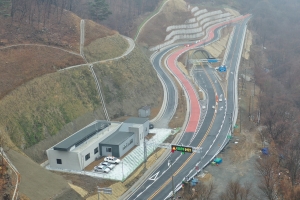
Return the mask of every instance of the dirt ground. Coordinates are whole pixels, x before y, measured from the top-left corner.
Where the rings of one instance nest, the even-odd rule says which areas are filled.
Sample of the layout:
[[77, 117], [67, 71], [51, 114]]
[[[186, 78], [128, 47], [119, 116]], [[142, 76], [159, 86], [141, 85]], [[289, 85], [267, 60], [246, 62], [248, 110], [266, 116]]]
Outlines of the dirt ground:
[[0, 50], [0, 71], [1, 69], [0, 78], [0, 99], [4, 96], [9, 92], [13, 90], [18, 86], [30, 80], [48, 73], [53, 73], [59, 69], [74, 65], [81, 64], [85, 62], [81, 57], [58, 49], [54, 49], [49, 47], [33, 46], [21, 46], [5, 49]]
[[25, 155], [11, 149], [7, 153], [11, 161], [15, 166], [18, 170], [21, 175], [21, 181], [19, 187], [19, 194], [23, 194], [32, 200], [36, 200], [47, 199], [50, 197], [54, 198], [58, 195], [63, 194], [67, 191], [70, 195], [75, 192], [70, 191], [70, 187], [67, 182], [64, 178], [53, 173], [43, 168], [36, 163], [29, 159]]
[[214, 166], [210, 165], [204, 169], [204, 171], [212, 176], [211, 180], [217, 185], [217, 188], [215, 193], [215, 197], [217, 197], [220, 193], [225, 192], [226, 187], [228, 182], [232, 180], [239, 180], [241, 184], [250, 183], [252, 184], [252, 190], [254, 194], [259, 194], [260, 192], [258, 188], [257, 187], [259, 184], [260, 180], [257, 178], [256, 173], [255, 164], [258, 157], [258, 154], [255, 155], [251, 157], [246, 161], [241, 161], [240, 163], [232, 162], [231, 161], [231, 147], [234, 147], [235, 143], [232, 143], [227, 146], [225, 151], [218, 156], [222, 158], [223, 159], [223, 163], [218, 166]]

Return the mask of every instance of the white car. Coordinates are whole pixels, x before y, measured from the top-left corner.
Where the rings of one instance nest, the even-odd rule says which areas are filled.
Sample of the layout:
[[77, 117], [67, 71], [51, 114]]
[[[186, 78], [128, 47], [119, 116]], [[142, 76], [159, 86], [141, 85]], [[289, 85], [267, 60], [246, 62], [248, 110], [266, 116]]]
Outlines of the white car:
[[95, 166], [94, 169], [95, 172], [102, 172], [106, 173], [110, 172], [110, 169], [107, 167], [103, 165], [97, 165], [99, 166]]
[[99, 164], [107, 167], [111, 170], [115, 167], [115, 165], [107, 162], [103, 162]]
[[104, 159], [105, 162], [116, 164], [119, 164], [120, 162], [120, 160], [114, 157], [110, 156], [106, 157]]

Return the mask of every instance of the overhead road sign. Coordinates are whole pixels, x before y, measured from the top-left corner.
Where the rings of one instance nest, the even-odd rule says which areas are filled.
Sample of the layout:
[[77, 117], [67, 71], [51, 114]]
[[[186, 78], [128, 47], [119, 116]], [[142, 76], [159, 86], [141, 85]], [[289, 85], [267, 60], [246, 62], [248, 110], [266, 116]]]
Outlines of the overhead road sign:
[[209, 58], [206, 60], [210, 63], [214, 63], [219, 62], [219, 59], [213, 58]]
[[192, 153], [193, 152], [193, 148], [192, 147], [188, 147], [176, 145], [172, 145], [171, 148], [172, 154], [174, 151], [178, 151], [184, 153]]

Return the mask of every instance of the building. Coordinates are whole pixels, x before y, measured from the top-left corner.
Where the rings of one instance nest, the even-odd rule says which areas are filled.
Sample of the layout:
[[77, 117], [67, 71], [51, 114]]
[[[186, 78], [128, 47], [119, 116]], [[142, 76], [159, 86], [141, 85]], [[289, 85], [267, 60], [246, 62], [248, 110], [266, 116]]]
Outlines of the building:
[[136, 145], [141, 145], [143, 142], [145, 136], [148, 135], [149, 131], [149, 119], [147, 118], [141, 118], [131, 117], [122, 123], [121, 127], [114, 133], [104, 140], [99, 144], [100, 150], [101, 155], [106, 156], [110, 155], [116, 157], [120, 157], [127, 153], [130, 149]]
[[138, 113], [139, 117], [149, 117], [151, 113], [150, 106], [144, 106], [138, 110]]
[[50, 168], [55, 168], [75, 170], [81, 170], [83, 169], [98, 158], [102, 156], [106, 156], [111, 155], [117, 157], [121, 157], [136, 145], [140, 145], [144, 139], [144, 138], [149, 132], [149, 120], [146, 118], [130, 118], [122, 123], [120, 122], [110, 122], [99, 120], [95, 121], [72, 135], [47, 150], [47, 154]]
[[109, 156], [120, 157], [124, 155], [128, 150], [135, 146], [134, 139], [134, 133], [132, 132], [123, 132], [117, 131], [111, 135], [103, 141], [100, 144], [100, 154], [103, 156]]

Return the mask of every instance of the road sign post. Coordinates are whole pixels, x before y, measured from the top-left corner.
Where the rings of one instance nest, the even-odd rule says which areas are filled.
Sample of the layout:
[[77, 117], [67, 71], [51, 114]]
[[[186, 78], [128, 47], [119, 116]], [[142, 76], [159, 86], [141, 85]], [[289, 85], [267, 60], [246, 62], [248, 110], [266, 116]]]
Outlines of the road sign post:
[[101, 191], [105, 194], [112, 194], [112, 188], [101, 188], [97, 186], [98, 196], [98, 200], [100, 200], [100, 195]]

